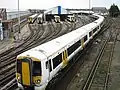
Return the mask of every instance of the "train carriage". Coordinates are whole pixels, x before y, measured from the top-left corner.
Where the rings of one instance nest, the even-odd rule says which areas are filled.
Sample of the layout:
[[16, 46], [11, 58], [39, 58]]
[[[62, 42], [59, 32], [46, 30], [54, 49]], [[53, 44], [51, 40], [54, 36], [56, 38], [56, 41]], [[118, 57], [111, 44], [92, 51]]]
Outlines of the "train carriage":
[[40, 24], [44, 23], [43, 22], [43, 14], [39, 14], [41, 15], [38, 15], [37, 19], [37, 23]]
[[75, 21], [75, 16], [71, 15], [68, 15], [67, 18], [68, 21], [71, 22], [75, 22], [76, 20]]
[[54, 21], [57, 23], [60, 23], [60, 16], [55, 15], [54, 17]]
[[38, 14], [35, 14], [28, 17], [28, 22], [29, 24], [33, 24], [37, 18]]
[[91, 23], [69, 33], [52, 40], [34, 48], [27, 51], [17, 56], [17, 60], [16, 67], [17, 65], [16, 77], [18, 82], [18, 86], [22, 89], [28, 88], [27, 89], [31, 88], [35, 90], [45, 90], [46, 87], [52, 78], [56, 76], [58, 72], [59, 71], [66, 66], [67, 66], [67, 64], [74, 56], [79, 51], [83, 49], [83, 48], [93, 37], [100, 29], [100, 26], [104, 19], [103, 17], [98, 15], [99, 19], [98, 20]]

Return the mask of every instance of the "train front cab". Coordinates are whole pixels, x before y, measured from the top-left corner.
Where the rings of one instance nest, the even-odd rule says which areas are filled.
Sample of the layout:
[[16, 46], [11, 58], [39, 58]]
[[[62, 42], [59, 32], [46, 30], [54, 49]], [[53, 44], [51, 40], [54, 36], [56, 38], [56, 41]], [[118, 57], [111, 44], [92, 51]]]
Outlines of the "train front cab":
[[42, 24], [43, 22], [43, 20], [40, 16], [38, 19], [37, 17], [37, 22], [38, 24]]
[[60, 23], [60, 16], [55, 15], [54, 17], [54, 21], [57, 23]]
[[75, 16], [71, 15], [68, 15], [67, 18], [68, 21], [71, 22], [75, 22], [76, 20], [75, 21]]
[[30, 24], [34, 23], [32, 21], [32, 18], [30, 17], [28, 17], [28, 23]]
[[16, 78], [18, 82], [18, 85], [21, 89], [30, 90], [32, 89], [33, 90], [36, 88], [33, 86], [40, 85], [42, 76], [41, 62], [40, 61], [33, 58], [32, 59], [28, 57], [22, 58], [24, 57], [21, 58], [17, 58], [17, 64], [16, 62], [17, 66], [16, 64], [17, 67]]
[[36, 20], [38, 24], [42, 24], [44, 20], [44, 16], [45, 15], [41, 14], [37, 17], [37, 20]]

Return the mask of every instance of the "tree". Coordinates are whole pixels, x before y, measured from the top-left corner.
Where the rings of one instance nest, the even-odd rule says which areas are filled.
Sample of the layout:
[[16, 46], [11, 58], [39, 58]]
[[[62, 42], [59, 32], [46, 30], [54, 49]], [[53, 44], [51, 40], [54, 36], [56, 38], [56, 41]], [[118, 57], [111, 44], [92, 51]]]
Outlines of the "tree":
[[112, 4], [109, 10], [109, 13], [111, 17], [117, 17], [119, 14], [119, 9], [117, 5], [113, 4], [113, 6]]

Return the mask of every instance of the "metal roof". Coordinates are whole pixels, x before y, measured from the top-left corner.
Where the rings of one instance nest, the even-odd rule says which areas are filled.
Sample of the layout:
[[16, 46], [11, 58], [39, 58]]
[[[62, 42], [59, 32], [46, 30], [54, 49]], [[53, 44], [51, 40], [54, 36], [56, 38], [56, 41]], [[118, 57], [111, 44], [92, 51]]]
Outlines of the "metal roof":
[[95, 12], [99, 12], [99, 11], [103, 13], [107, 12], [107, 11], [106, 7], [92, 7], [92, 10]]

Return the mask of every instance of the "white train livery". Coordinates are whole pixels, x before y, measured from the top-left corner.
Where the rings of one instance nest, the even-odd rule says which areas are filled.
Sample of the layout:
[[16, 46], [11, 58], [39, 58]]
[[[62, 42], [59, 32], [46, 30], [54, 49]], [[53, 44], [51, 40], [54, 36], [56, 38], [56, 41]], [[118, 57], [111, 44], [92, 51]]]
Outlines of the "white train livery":
[[93, 14], [99, 18], [93, 22], [75, 30], [69, 33], [52, 40], [34, 48], [27, 51], [17, 56], [16, 63], [16, 77], [18, 84], [18, 86], [22, 89], [27, 89], [31, 88], [34, 90], [45, 90], [45, 89], [49, 82], [58, 72], [59, 71], [66, 66], [67, 66], [67, 64], [73, 57], [78, 51], [82, 50], [85, 45], [93, 38], [93, 36], [99, 32], [101, 28], [104, 18], [103, 16]]
[[35, 14], [28, 17], [28, 22], [29, 24], [33, 24], [37, 18], [38, 14]]

